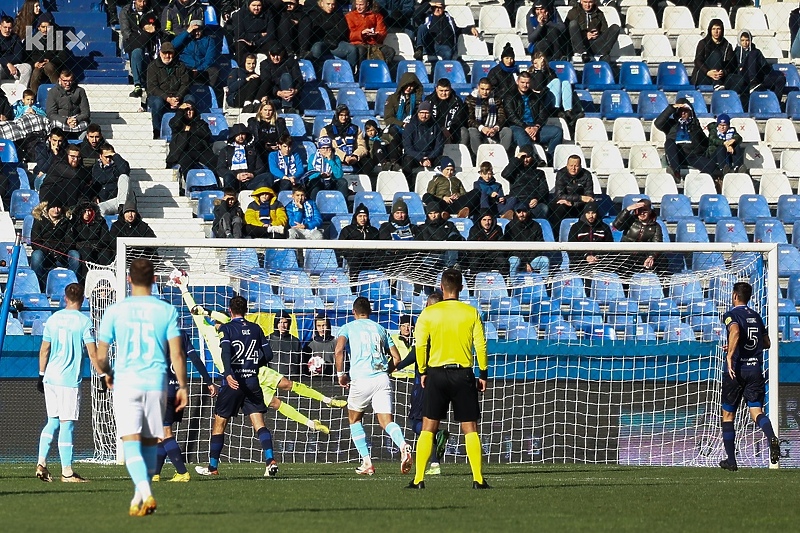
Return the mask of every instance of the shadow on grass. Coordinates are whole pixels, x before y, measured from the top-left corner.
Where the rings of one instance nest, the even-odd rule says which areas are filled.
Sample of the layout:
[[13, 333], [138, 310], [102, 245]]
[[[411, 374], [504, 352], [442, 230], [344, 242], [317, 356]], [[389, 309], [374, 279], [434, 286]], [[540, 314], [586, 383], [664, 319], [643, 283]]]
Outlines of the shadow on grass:
[[7, 496], [20, 495], [35, 494], [39, 498], [49, 496], [55, 496], [62, 497], [77, 493], [95, 494], [93, 493], [103, 494], [119, 492], [126, 492], [121, 489], [112, 489], [105, 487], [95, 489], [89, 488], [70, 489], [69, 492], [54, 490], [14, 490], [0, 491], [0, 496]]

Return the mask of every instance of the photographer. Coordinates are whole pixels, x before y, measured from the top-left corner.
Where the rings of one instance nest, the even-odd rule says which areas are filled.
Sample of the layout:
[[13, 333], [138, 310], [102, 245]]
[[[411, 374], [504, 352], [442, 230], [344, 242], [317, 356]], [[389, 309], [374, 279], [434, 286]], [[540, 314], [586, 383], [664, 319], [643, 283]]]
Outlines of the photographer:
[[664, 147], [668, 165], [666, 171], [673, 175], [676, 182], [680, 182], [682, 170], [691, 166], [702, 172], [716, 177], [720, 177], [713, 162], [705, 155], [708, 147], [708, 137], [697, 119], [693, 108], [686, 98], [678, 98], [673, 106], [667, 106], [654, 121], [653, 125], [666, 134]]

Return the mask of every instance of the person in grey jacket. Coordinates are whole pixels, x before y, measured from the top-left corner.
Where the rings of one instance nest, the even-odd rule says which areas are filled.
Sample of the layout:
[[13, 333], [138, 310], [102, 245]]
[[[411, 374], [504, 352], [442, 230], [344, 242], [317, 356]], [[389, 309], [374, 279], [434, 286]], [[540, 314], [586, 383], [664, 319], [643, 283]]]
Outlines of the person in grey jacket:
[[73, 73], [65, 69], [60, 72], [58, 83], [48, 93], [46, 104], [46, 110], [47, 116], [53, 126], [59, 127], [73, 138], [77, 138], [77, 134], [84, 132], [88, 127], [90, 119], [90, 105], [84, 89], [78, 86]]
[[285, 311], [280, 311], [275, 315], [274, 322], [274, 331], [268, 336], [274, 355], [271, 365], [273, 369], [290, 379], [298, 379], [301, 373], [302, 351], [301, 345], [299, 339], [290, 333], [292, 321], [291, 315]]

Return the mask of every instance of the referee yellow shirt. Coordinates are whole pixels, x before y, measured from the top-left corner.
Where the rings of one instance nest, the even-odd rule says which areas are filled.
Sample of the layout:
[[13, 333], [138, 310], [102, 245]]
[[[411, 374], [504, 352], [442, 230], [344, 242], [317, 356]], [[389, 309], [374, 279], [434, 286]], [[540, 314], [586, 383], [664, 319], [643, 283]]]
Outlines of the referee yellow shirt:
[[473, 348], [480, 370], [488, 371], [488, 363], [486, 343], [483, 325], [478, 310], [472, 306], [457, 300], [446, 300], [425, 308], [417, 320], [415, 333], [417, 362], [420, 373], [425, 373], [428, 367], [438, 367], [455, 364], [470, 369], [473, 365]]

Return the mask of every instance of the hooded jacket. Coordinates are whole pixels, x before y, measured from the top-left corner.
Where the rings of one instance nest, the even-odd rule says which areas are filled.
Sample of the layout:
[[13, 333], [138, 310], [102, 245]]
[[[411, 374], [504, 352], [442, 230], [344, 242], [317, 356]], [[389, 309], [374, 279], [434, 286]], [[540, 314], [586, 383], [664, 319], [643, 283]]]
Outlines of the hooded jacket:
[[[113, 257], [112, 244], [112, 238], [106, 222], [97, 205], [91, 202], [85, 202], [80, 204], [67, 216], [71, 218], [74, 243], [74, 248], [80, 252], [82, 259], [107, 265]], [[90, 211], [92, 215], [90, 221], [83, 220], [84, 211]]]
[[[130, 199], [123, 205], [122, 213], [116, 221], [112, 225], [110, 229], [110, 234], [115, 246], [116, 240], [121, 237], [155, 238], [156, 234], [148, 224], [142, 220], [140, 215], [136, 207], [135, 199]], [[129, 223], [125, 219], [123, 214], [133, 209], [135, 213], [134, 221]]]
[[[378, 229], [371, 225], [368, 208], [363, 204], [359, 204], [354, 211], [351, 224], [343, 228], [339, 233], [338, 240], [379, 240], [379, 233]], [[356, 217], [360, 211], [364, 211], [367, 215], [367, 221], [365, 226], [360, 226], [357, 224]]]
[[[468, 235], [468, 241], [482, 241], [495, 242], [503, 239], [503, 230], [497, 223], [495, 216], [488, 210], [484, 210], [474, 219], [475, 221]], [[469, 264], [471, 265], [470, 270], [474, 272], [482, 272], [494, 270], [499, 270], [506, 275], [508, 268], [508, 262], [505, 256], [505, 252], [486, 250], [481, 251], [471, 252], [467, 254]], [[480, 221], [486, 216], [490, 216], [492, 220], [492, 224], [488, 231], [483, 229]]]
[[[680, 124], [678, 110], [671, 106], [667, 106], [654, 121], [653, 125], [660, 130], [665, 133], [666, 139], [676, 141], [679, 147], [687, 153], [692, 153], [696, 155], [704, 155], [707, 150], [709, 139], [698, 121], [692, 106], [686, 98], [678, 98], [675, 104], [680, 104], [687, 105], [691, 111], [691, 114], [688, 122], [684, 124]], [[685, 138], [688, 142], [678, 142]]]
[[[313, 356], [321, 356], [324, 362], [322, 369], [322, 375], [330, 375], [334, 373], [335, 367], [335, 348], [337, 340], [331, 333], [331, 327], [330, 320], [325, 316], [317, 315], [314, 319], [314, 333], [312, 339], [306, 346], [306, 363]], [[327, 328], [327, 335], [323, 336], [318, 334], [316, 327], [316, 320], [326, 320]]]
[[[724, 71], [725, 75], [720, 82], [728, 75], [736, 71], [736, 59], [733, 49], [731, 45], [724, 36], [724, 26], [720, 19], [712, 19], [709, 23], [707, 30], [706, 36], [698, 42], [694, 62], [694, 70], [692, 76], [692, 84], [699, 85], [706, 79], [709, 68], [709, 59], [719, 64]], [[723, 27], [719, 43], [715, 43], [711, 35], [711, 29], [715, 24]]]
[[195, 20], [204, 20], [204, 8], [199, 0], [191, 0], [185, 5], [176, 0], [172, 0], [164, 9], [161, 16], [161, 26], [164, 31], [172, 35], [177, 35], [186, 30], [189, 26], [190, 21]]
[[148, 96], [155, 96], [164, 99], [171, 96], [177, 97], [181, 99], [187, 94], [191, 82], [191, 78], [188, 69], [175, 57], [169, 65], [166, 65], [159, 56], [149, 63], [147, 70], [147, 92]]
[[288, 225], [290, 228], [298, 224], [303, 224], [308, 230], [312, 230], [320, 228], [322, 221], [322, 216], [314, 201], [307, 198], [302, 206], [298, 206], [294, 201], [290, 201], [285, 207], [288, 219]]
[[746, 31], [741, 31], [737, 42], [741, 43], [741, 36], [747, 33], [750, 37], [750, 47], [744, 50], [739, 43], [734, 52], [737, 64], [737, 73], [743, 76], [747, 81], [747, 85], [749, 89], [754, 89], [763, 82], [765, 77], [773, 70], [764, 57], [761, 51], [757, 49], [750, 33]]
[[225, 214], [230, 213], [232, 219], [239, 218], [244, 224], [245, 215], [237, 199], [233, 206], [229, 207], [226, 201], [222, 199], [218, 199], [214, 201], [214, 207], [213, 211], [214, 219], [212, 225], [212, 234], [218, 238], [225, 238], [226, 236], [223, 227], [222, 219]]
[[509, 195], [515, 198], [526, 205], [529, 205], [532, 199], [536, 199], [538, 203], [547, 203], [549, 196], [549, 187], [544, 172], [536, 166], [535, 162], [526, 167], [523, 161], [515, 156], [502, 171], [501, 176], [510, 182], [510, 188]]
[[[256, 176], [266, 171], [266, 167], [257, 145], [254, 141], [251, 131], [243, 124], [237, 123], [230, 128], [226, 146], [218, 153], [217, 171], [217, 175], [222, 176], [230, 172], [236, 173], [246, 170]], [[237, 144], [235, 140], [239, 134], [244, 134], [247, 136], [243, 146], [247, 169], [242, 169], [232, 170], [232, 162], [236, 152]]]
[[[211, 131], [207, 123], [200, 116], [197, 112], [190, 122], [187, 122], [186, 111], [180, 108], [175, 111], [175, 115], [169, 122], [169, 126], [172, 132], [172, 138], [169, 144], [169, 152], [166, 159], [167, 165], [179, 164], [183, 157], [194, 161], [206, 161], [211, 155]], [[185, 130], [186, 125], [190, 126], [189, 131]]]
[[203, 72], [216, 64], [220, 56], [221, 50], [221, 43], [212, 35], [208, 33], [204, 33], [198, 40], [192, 34], [187, 31], [183, 31], [172, 41], [180, 60], [188, 69]]
[[130, 165], [124, 158], [115, 152], [110, 165], [104, 166], [102, 162], [99, 158], [92, 167], [92, 176], [94, 183], [94, 189], [101, 202], [117, 197], [118, 192], [118, 180], [121, 175], [130, 175]]
[[[484, 210], [475, 218], [475, 222], [470, 230], [467, 241], [500, 241], [503, 237], [503, 230], [497, 223], [495, 216], [488, 210]], [[490, 216], [492, 219], [492, 224], [488, 231], [484, 230], [480, 222], [485, 216]]]
[[528, 40], [529, 44], [535, 44], [553, 34], [555, 34], [557, 39], [566, 41], [566, 33], [567, 29], [566, 24], [562, 20], [559, 12], [551, 7], [550, 10], [550, 17], [545, 24], [540, 25], [536, 16], [535, 8], [531, 7], [526, 17], [526, 27]]
[[[717, 130], [717, 122], [712, 122], [707, 125], [708, 133], [708, 147], [706, 153], [706, 157], [713, 157], [717, 151], [719, 149], [723, 147], [726, 140], [720, 139]], [[734, 147], [740, 147], [743, 140], [735, 128], [729, 126], [728, 132], [735, 141]]]
[[[288, 221], [287, 213], [283, 205], [278, 201], [273, 189], [266, 187], [261, 187], [252, 192], [253, 201], [249, 205], [245, 213], [245, 222], [247, 226], [251, 226], [257, 228], [263, 228], [269, 225], [280, 226], [286, 226]], [[258, 196], [265, 192], [269, 195], [268, 200], [268, 208], [263, 210], [258, 200]]]
[[432, 221], [426, 217], [426, 221], [422, 225], [420, 231], [415, 240], [424, 241], [462, 241], [463, 237], [453, 222], [444, 219], [440, 216], [438, 220]]
[[445, 45], [455, 48], [459, 35], [469, 33], [473, 27], [472, 25], [462, 28], [457, 26], [453, 17], [446, 11], [441, 16], [435, 16], [431, 13], [426, 18], [423, 25], [427, 27], [430, 34], [437, 45]]
[[90, 112], [89, 103], [85, 91], [82, 87], [74, 85], [68, 92], [62, 85], [55, 84], [48, 93], [46, 104], [46, 109], [47, 117], [51, 120], [59, 120], [66, 123], [67, 118], [74, 116], [79, 123], [90, 120]]
[[576, 22], [583, 35], [590, 30], [597, 30], [601, 34], [608, 30], [608, 23], [603, 13], [596, 3], [591, 10], [585, 11], [579, 3], [571, 8], [567, 14], [564, 24], [567, 28], [572, 21]]
[[74, 248], [74, 240], [72, 230], [72, 225], [63, 208], [61, 218], [55, 222], [50, 217], [48, 211], [48, 201], [43, 201], [33, 209], [32, 214], [34, 219], [31, 231], [31, 247], [35, 250], [40, 250], [49, 256], [57, 252], [65, 253], [67, 251]]
[[418, 162], [426, 157], [434, 161], [443, 154], [444, 142], [444, 135], [439, 125], [432, 117], [423, 123], [416, 114], [410, 122], [403, 132], [403, 147], [405, 155]]
[[[578, 221], [571, 226], [568, 237], [569, 242], [589, 243], [596, 242], [613, 242], [613, 234], [611, 229], [602, 219], [598, 214], [594, 223], [588, 223], [585, 213], [581, 215]], [[583, 251], [578, 252], [568, 252], [571, 269], [589, 265], [584, 261], [588, 255], [594, 255], [594, 252]], [[595, 262], [594, 267], [598, 266]]]
[[281, 334], [278, 330], [278, 321], [285, 318], [289, 319], [291, 328], [291, 315], [285, 311], [278, 311], [275, 316], [273, 332], [268, 337], [273, 353], [273, 358], [270, 366], [278, 372], [290, 378], [295, 378], [301, 375], [302, 349], [299, 339], [288, 332]]
[[[484, 195], [491, 197], [492, 193], [497, 193], [498, 197], [505, 197], [505, 195], [501, 184], [492, 176], [488, 182], [480, 178], [473, 183], [473, 188], [480, 191]], [[496, 201], [498, 199], [492, 199], [492, 201]]]
[[[412, 72], [405, 72], [401, 77], [396, 91], [388, 96], [384, 108], [384, 123], [387, 127], [393, 125], [402, 129], [406, 126], [402, 119], [407, 116], [415, 116], [417, 109], [424, 98], [422, 85], [416, 75]], [[409, 85], [414, 85], [415, 89], [408, 98], [403, 91]]]

